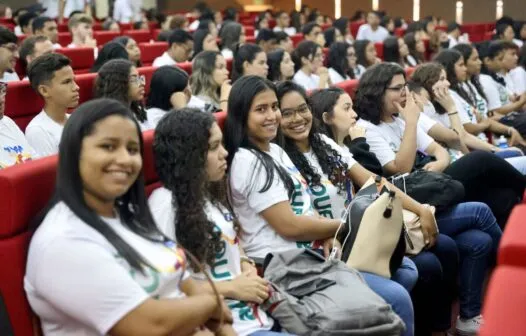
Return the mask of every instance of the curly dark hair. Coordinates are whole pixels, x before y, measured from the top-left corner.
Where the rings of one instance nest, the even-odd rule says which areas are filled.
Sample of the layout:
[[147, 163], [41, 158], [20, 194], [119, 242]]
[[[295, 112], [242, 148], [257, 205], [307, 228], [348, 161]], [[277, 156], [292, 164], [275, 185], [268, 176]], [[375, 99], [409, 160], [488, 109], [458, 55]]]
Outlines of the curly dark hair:
[[[216, 206], [222, 205], [233, 213], [231, 206], [227, 199], [226, 179], [219, 182], [209, 182], [206, 169], [207, 155], [209, 148], [210, 129], [216, 121], [212, 114], [202, 112], [197, 109], [183, 108], [166, 114], [160, 121], [156, 128], [153, 149], [156, 169], [163, 184], [172, 194], [173, 207], [177, 210], [174, 222], [177, 242], [191, 253], [196, 256], [198, 260], [211, 266], [214, 264], [215, 257], [224, 247], [220, 236], [215, 228], [215, 224], [208, 219], [205, 209], [207, 199]], [[240, 227], [235, 220], [235, 228]]]
[[386, 91], [394, 76], [399, 75], [406, 77], [404, 70], [400, 65], [392, 63], [380, 63], [371, 67], [364, 73], [360, 79], [358, 87], [355, 95], [354, 104], [355, 109], [359, 117], [376, 125], [380, 124], [381, 118], [383, 111], [383, 102]]
[[139, 121], [143, 122], [147, 120], [146, 112], [141, 101], [130, 101], [128, 96], [130, 81], [130, 70], [134, 66], [129, 60], [119, 59], [115, 59], [109, 61], [102, 66], [99, 71], [95, 81], [94, 96], [96, 98], [111, 98], [119, 101], [130, 107], [131, 110]]
[[[323, 141], [318, 130], [318, 120], [313, 117], [311, 128], [309, 132], [308, 138], [311, 149], [316, 156], [324, 174], [326, 174], [333, 185], [336, 186], [339, 192], [345, 191], [347, 181], [349, 181], [348, 170], [348, 166], [342, 159], [339, 153], [329, 145]], [[310, 188], [321, 186], [321, 177], [299, 149], [293, 140], [285, 136], [281, 131], [278, 137], [279, 145], [284, 149], [307, 182]], [[305, 90], [297, 84], [291, 81], [287, 81], [277, 84], [277, 96], [281, 105], [282, 98], [288, 93], [295, 92], [301, 95], [307, 104], [308, 100]]]

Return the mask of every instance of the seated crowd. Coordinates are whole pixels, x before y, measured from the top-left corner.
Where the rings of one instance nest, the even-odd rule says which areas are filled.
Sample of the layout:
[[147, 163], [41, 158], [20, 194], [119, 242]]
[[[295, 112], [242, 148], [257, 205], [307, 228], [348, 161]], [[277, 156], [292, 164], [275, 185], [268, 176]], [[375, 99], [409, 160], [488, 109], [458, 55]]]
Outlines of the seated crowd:
[[[475, 335], [483, 322], [481, 311], [486, 276], [493, 266], [504, 226], [513, 207], [521, 201], [526, 184], [526, 44], [526, 30], [505, 18], [497, 22], [495, 39], [472, 44], [456, 22], [448, 25], [446, 31], [436, 29], [440, 21], [433, 17], [409, 25], [378, 12], [369, 13], [353, 38], [348, 17], [333, 21], [305, 5], [301, 12], [264, 12], [255, 19], [255, 43], [246, 43], [246, 29], [235, 10], [227, 9], [223, 16], [200, 2], [194, 9], [191, 25], [184, 16], [172, 16], [163, 37], [169, 47], [152, 62], [156, 68], [146, 91], [146, 78], [140, 74], [141, 56], [136, 40], [123, 35], [99, 47], [93, 37], [92, 18], [84, 13], [75, 14], [67, 21], [73, 40], [66, 48], [93, 47], [96, 59], [90, 71], [96, 74], [92, 100], [79, 105], [79, 89], [70, 59], [54, 50], [58, 48], [56, 20], [27, 11], [17, 19], [26, 37], [19, 46], [16, 34], [0, 26], [0, 169], [58, 153], [56, 190], [31, 239], [24, 282], [27, 297], [45, 335], [109, 334], [114, 335], [210, 335], [210, 329], [222, 335], [288, 335], [261, 305], [269, 296], [268, 283], [257, 271], [253, 261], [271, 253], [304, 247], [322, 251], [325, 257], [342, 246], [336, 239], [344, 213], [355, 192], [372, 177], [380, 176], [402, 202], [403, 208], [419, 216], [427, 247], [415, 255], [406, 255], [390, 278], [364, 271], [360, 272], [368, 286], [388, 303], [405, 324], [403, 335], [446, 335], [451, 328], [452, 303], [459, 298], [459, 311], [454, 328], [461, 335]], [[418, 170], [447, 174], [464, 186], [465, 196], [458, 203], [436, 210], [396, 187], [392, 178]], [[44, 101], [43, 109], [29, 122], [24, 133], [4, 111], [9, 82], [19, 80], [14, 68], [18, 59], [32, 88]], [[162, 186], [147, 197], [143, 175], [143, 131], [154, 130], [154, 164]], [[107, 30], [119, 29], [117, 22], [130, 22], [126, 11], [103, 23]], [[354, 96], [338, 86], [359, 79]], [[227, 114], [224, 127], [219, 126], [213, 114], [224, 110]], [[304, 40], [293, 47], [291, 36], [302, 32]], [[186, 61], [192, 64], [190, 75], [179, 66]], [[383, 55], [378, 55], [375, 43], [383, 42]], [[406, 28], [405, 36], [396, 36], [395, 29]], [[186, 261], [185, 251], [197, 258]]]

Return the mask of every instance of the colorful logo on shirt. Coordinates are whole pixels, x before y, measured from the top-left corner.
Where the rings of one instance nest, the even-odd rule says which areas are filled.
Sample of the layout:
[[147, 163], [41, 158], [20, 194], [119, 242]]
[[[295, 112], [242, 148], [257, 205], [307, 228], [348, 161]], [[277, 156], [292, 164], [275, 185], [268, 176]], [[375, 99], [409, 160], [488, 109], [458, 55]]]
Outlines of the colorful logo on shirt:
[[32, 160], [32, 158], [30, 154], [26, 153], [24, 153], [24, 149], [22, 146], [18, 145], [16, 146], [5, 146], [4, 145], [3, 150], [8, 153], [11, 158], [12, 158], [15, 165], [18, 164], [24, 163], [24, 162]]
[[327, 193], [327, 188], [325, 185], [327, 182], [330, 183], [330, 181], [322, 181], [321, 185], [311, 187], [310, 189], [313, 196], [313, 204], [314, 208], [318, 213], [320, 215], [324, 217], [333, 219], [334, 217], [332, 210], [330, 197]]

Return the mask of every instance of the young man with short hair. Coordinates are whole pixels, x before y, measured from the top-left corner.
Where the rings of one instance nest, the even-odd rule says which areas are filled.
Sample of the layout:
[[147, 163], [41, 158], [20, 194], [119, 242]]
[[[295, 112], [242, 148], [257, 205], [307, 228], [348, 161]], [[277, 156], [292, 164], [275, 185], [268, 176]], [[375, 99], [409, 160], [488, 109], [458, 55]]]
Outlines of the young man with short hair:
[[32, 21], [39, 15], [33, 12], [28, 12], [20, 16], [19, 21], [19, 25], [21, 29], [21, 33], [27, 36], [33, 35], [32, 34]]
[[84, 14], [78, 14], [69, 19], [68, 23], [68, 27], [72, 35], [72, 43], [66, 47], [70, 48], [89, 47], [96, 48], [97, 46], [96, 40], [93, 39], [93, 20], [88, 16]]
[[284, 11], [280, 11], [275, 15], [276, 25], [273, 30], [275, 32], [280, 32], [282, 31], [286, 33], [290, 36], [294, 35], [296, 34], [296, 30], [294, 27], [290, 27], [290, 17], [288, 13]]
[[5, 27], [0, 26], [0, 81], [3, 82], [15, 81], [19, 80], [19, 78], [15, 71], [15, 67], [17, 60], [19, 56], [17, 43], [18, 39], [16, 35]]
[[34, 19], [32, 23], [32, 29], [34, 35], [41, 35], [45, 36], [50, 40], [53, 45], [53, 48], [62, 48], [58, 42], [58, 28], [57, 24], [54, 19], [45, 16], [41, 16]]
[[43, 110], [36, 116], [31, 121], [26, 129], [26, 137], [29, 143], [36, 151], [39, 155], [43, 156], [52, 155], [58, 153], [58, 148], [63, 128], [69, 116], [67, 113], [68, 109], [76, 107], [79, 101], [79, 88], [75, 81], [74, 75], [70, 59], [61, 54], [55, 53], [43, 55], [32, 62], [28, 69], [28, 75], [32, 87], [44, 100], [45, 104]]
[[325, 39], [321, 26], [315, 23], [316, 22], [311, 22], [306, 24], [305, 24], [302, 30], [303, 35], [305, 40], [308, 40], [316, 43], [323, 48], [325, 47]]
[[193, 39], [191, 35], [187, 32], [181, 29], [175, 29], [170, 35], [168, 39], [168, 43], [169, 47], [167, 51], [162, 54], [161, 56], [156, 58], [152, 64], [154, 67], [158, 67], [166, 65], [174, 65], [177, 63], [185, 62], [189, 60], [192, 54], [193, 48]]
[[266, 54], [272, 51], [276, 48], [276, 33], [269, 29], [261, 29], [258, 34], [257, 38], [256, 39], [256, 44], [260, 46]]
[[356, 40], [368, 40], [374, 43], [379, 42], [383, 42], [386, 38], [390, 36], [388, 30], [380, 25], [381, 16], [379, 12], [375, 11], [370, 11], [367, 16], [367, 24], [360, 25], [357, 35]]
[[20, 60], [22, 64], [26, 70], [29, 65], [33, 60], [42, 55], [52, 53], [53, 51], [53, 46], [50, 40], [45, 36], [41, 35], [37, 35], [26, 38], [21, 44], [19, 53], [20, 55]]
[[461, 33], [461, 26], [455, 22], [448, 23], [447, 30], [449, 44], [448, 47], [451, 48], [462, 42], [460, 41]]
[[294, 47], [293, 42], [292, 40], [288, 34], [284, 32], [279, 31], [275, 33], [276, 37], [276, 41], [277, 47], [282, 49], [284, 50], [290, 54], [294, 51]]

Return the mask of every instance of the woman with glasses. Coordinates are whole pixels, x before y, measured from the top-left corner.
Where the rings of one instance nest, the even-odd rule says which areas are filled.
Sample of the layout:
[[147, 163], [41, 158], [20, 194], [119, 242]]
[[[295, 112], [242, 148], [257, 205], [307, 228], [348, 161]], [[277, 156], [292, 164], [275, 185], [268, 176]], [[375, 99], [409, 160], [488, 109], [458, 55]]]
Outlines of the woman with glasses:
[[293, 78], [294, 82], [300, 85], [307, 90], [313, 90], [322, 88], [326, 88], [331, 84], [330, 80], [329, 73], [326, 67], [323, 66], [323, 52], [321, 47], [313, 41], [302, 41], [296, 48], [292, 54], [292, 58], [295, 65], [295, 70], [296, 72]]
[[95, 81], [95, 87], [94, 94], [95, 98], [113, 98], [123, 103], [131, 109], [141, 126], [141, 130], [147, 130], [153, 128], [147, 119], [146, 111], [143, 106], [143, 102], [145, 91], [145, 76], [139, 74], [137, 68], [128, 60], [117, 59], [109, 61], [100, 68], [98, 75]]
[[[353, 79], [360, 79], [356, 75], [353, 69], [357, 67], [356, 61], [356, 57], [354, 49], [351, 45], [345, 42], [336, 42], [330, 47], [328, 59], [329, 75], [331, 83], [334, 85], [343, 81]], [[357, 71], [361, 74], [361, 70]]]

